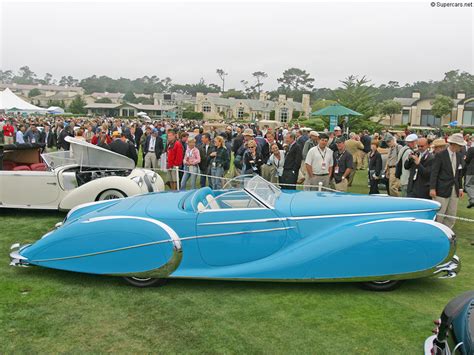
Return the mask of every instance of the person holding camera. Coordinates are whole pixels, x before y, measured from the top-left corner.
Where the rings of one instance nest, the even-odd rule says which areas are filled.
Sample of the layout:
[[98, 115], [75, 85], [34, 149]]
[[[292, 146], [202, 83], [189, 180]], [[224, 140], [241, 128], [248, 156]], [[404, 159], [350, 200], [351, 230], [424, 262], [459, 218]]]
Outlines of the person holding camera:
[[371, 150], [368, 156], [369, 164], [368, 162], [369, 178], [369, 183], [370, 187], [369, 194], [379, 194], [378, 184], [381, 177], [382, 169], [382, 157], [378, 150], [379, 142], [374, 140], [371, 144]]
[[429, 189], [431, 170], [433, 160], [433, 156], [429, 151], [429, 146], [427, 138], [419, 138], [417, 144], [418, 148], [417, 152], [411, 152], [404, 164], [404, 167], [410, 171], [407, 189], [407, 196], [418, 198], [431, 199]]
[[247, 149], [245, 153], [244, 152], [243, 163], [244, 168], [243, 170], [245, 174], [261, 175], [261, 168], [264, 162], [263, 158], [261, 153], [257, 151], [257, 145], [255, 141], [249, 141], [247, 144]]

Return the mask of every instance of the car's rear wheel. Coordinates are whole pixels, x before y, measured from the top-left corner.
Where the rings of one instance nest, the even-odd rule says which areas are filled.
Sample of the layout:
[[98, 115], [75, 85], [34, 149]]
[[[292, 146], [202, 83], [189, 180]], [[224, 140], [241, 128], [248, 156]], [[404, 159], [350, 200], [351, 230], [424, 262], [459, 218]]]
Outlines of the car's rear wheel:
[[158, 286], [162, 286], [166, 284], [167, 280], [168, 279], [160, 278], [149, 278], [129, 277], [124, 277], [125, 280], [132, 285], [136, 287], [145, 287]]
[[97, 200], [99, 201], [116, 199], [123, 198], [127, 197], [128, 196], [124, 193], [118, 190], [113, 189], [109, 189], [104, 191], [99, 195]]
[[382, 281], [377, 281], [365, 282], [361, 284], [363, 288], [368, 290], [375, 291], [381, 291], [379, 292], [387, 291], [391, 291], [399, 287], [401, 283], [401, 281], [397, 280], [384, 280]]

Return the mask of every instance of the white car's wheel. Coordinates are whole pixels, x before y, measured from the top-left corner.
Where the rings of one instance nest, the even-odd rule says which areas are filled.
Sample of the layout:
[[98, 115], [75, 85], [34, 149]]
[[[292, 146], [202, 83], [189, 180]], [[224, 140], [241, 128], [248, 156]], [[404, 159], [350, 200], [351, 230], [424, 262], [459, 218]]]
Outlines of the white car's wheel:
[[103, 191], [100, 195], [99, 195], [97, 200], [99, 201], [116, 199], [123, 198], [127, 197], [127, 195], [120, 191], [114, 189], [111, 189]]

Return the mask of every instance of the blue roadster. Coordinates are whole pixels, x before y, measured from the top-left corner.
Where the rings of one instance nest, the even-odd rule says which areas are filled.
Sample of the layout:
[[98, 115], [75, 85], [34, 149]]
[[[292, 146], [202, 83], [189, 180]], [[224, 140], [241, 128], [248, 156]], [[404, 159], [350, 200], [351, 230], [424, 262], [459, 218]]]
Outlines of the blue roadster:
[[84, 273], [122, 276], [134, 286], [148, 286], [162, 283], [168, 278], [184, 278], [316, 282], [363, 282], [365, 286], [375, 290], [389, 290], [397, 286], [400, 280], [434, 276], [445, 278], [455, 277], [460, 268], [460, 260], [455, 254], [455, 235], [448, 227], [433, 221], [440, 205], [430, 200], [324, 192], [287, 191], [282, 190], [258, 176], [252, 177], [247, 176], [231, 182], [231, 188], [216, 191], [206, 187], [197, 190], [163, 193], [155, 193], [82, 205], [70, 211], [63, 223], [34, 243], [22, 246], [12, 245], [11, 264], [17, 266], [33, 265]]

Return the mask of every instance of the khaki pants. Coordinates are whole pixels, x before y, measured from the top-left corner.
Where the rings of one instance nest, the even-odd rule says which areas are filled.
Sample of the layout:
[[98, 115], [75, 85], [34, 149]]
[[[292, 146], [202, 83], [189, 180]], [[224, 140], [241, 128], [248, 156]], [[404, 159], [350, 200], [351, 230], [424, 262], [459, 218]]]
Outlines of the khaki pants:
[[9, 136], [4, 136], [4, 144], [14, 144], [14, 138]]
[[363, 165], [363, 158], [362, 154], [365, 154], [361, 151], [356, 151], [353, 155], [354, 170], [361, 169]]
[[356, 173], [356, 169], [353, 169], [350, 174], [349, 173], [347, 184], [348, 182], [348, 186], [352, 186], [352, 183], [354, 179]]
[[[456, 194], [454, 186], [450, 197], [446, 198], [435, 196], [434, 200], [441, 203], [441, 207], [438, 213], [452, 216], [456, 216], [457, 212], [457, 207], [459, 199]], [[455, 223], [455, 219], [438, 215], [436, 218], [436, 221], [445, 225], [452, 229]]]
[[340, 181], [342, 182], [336, 183], [335, 184], [335, 189], [342, 192], [347, 192], [348, 186], [348, 180], [346, 179], [344, 179]]
[[[312, 179], [308, 177], [305, 181], [305, 185], [304, 189], [307, 191], [317, 191], [319, 190], [318, 186], [321, 181], [323, 187], [325, 187], [329, 188], [330, 184], [329, 175], [323, 176], [319, 176], [313, 175]], [[308, 185], [315, 185], [313, 186], [306, 186]]]
[[145, 156], [145, 165], [144, 167], [148, 169], [152, 168], [153, 169], [158, 169], [158, 162], [156, 156], [157, 155], [153, 152], [148, 152]]
[[390, 196], [399, 197], [400, 195], [399, 191], [400, 187], [400, 181], [399, 179], [395, 177], [395, 174], [396, 168], [394, 167], [390, 168], [389, 168], [388, 172], [389, 184], [389, 194]]
[[368, 153], [366, 153], [363, 151], [361, 151], [360, 153], [361, 165], [357, 168], [360, 170], [366, 170], [368, 167], [368, 159], [367, 157]]
[[268, 181], [271, 181], [272, 176], [275, 175], [275, 168], [273, 165], [269, 165], [265, 164], [261, 166], [261, 174], [264, 179]]

